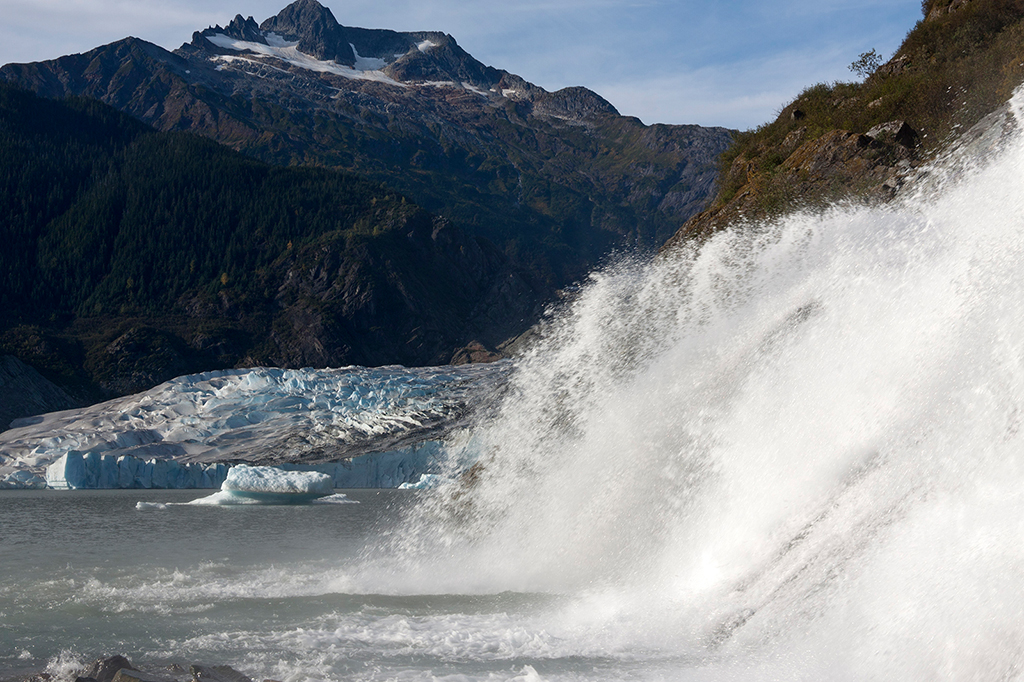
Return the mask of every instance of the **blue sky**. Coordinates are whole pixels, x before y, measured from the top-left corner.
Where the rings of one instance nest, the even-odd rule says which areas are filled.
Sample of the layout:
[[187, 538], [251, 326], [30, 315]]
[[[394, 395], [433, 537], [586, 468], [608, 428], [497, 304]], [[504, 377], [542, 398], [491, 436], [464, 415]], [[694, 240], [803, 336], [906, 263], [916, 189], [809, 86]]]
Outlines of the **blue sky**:
[[[887, 59], [921, 16], [920, 0], [779, 0], [771, 3], [752, 0], [520, 0], [321, 0], [343, 25], [402, 30], [439, 30], [452, 34], [465, 49], [486, 64], [506, 69], [550, 90], [581, 84], [603, 95], [624, 114], [637, 116], [647, 123], [696, 123], [746, 129], [767, 121], [804, 88], [817, 82], [854, 79], [847, 67], [860, 53], [874, 48]], [[34, 61], [84, 51], [132, 34], [172, 50], [190, 39], [193, 30], [228, 22], [235, 14], [252, 15], [259, 22], [275, 14], [290, 0], [0, 0], [0, 63]]]

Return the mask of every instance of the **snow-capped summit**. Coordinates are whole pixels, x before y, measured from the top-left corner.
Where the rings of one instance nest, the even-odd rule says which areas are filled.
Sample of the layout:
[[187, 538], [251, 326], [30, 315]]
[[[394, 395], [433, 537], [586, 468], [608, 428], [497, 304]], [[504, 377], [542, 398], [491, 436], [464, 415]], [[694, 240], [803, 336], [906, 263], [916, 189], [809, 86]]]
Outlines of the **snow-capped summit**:
[[194, 33], [192, 42], [178, 51], [194, 58], [205, 58], [217, 64], [219, 70], [249, 70], [258, 65], [289, 71], [300, 69], [317, 74], [380, 82], [399, 87], [416, 86], [469, 88], [484, 97], [503, 98], [542, 90], [505, 72], [483, 65], [459, 47], [452, 36], [438, 32], [398, 32], [389, 30], [348, 27], [341, 25], [330, 10], [315, 0], [297, 0], [258, 26], [252, 17], [245, 19], [239, 14], [226, 27], [216, 26]]

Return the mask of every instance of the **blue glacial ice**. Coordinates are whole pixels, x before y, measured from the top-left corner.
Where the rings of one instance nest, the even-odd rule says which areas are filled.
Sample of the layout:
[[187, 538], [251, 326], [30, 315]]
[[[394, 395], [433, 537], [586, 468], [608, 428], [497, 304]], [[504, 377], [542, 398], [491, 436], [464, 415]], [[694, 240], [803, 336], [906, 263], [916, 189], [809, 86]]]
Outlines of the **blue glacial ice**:
[[47, 486], [45, 478], [28, 470], [20, 469], [9, 473], [0, 480], [0, 489], [45, 489]]
[[467, 414], [499, 392], [509, 371], [508, 363], [451, 367], [406, 368], [400, 367], [284, 370], [273, 368], [218, 371], [180, 377], [142, 393], [83, 408], [16, 420], [8, 431], [0, 432], [0, 488], [219, 488], [226, 479], [232, 466], [240, 464], [272, 465], [286, 471], [316, 471], [327, 475], [335, 488], [393, 487], [441, 472], [447, 453], [445, 440], [464, 426]]

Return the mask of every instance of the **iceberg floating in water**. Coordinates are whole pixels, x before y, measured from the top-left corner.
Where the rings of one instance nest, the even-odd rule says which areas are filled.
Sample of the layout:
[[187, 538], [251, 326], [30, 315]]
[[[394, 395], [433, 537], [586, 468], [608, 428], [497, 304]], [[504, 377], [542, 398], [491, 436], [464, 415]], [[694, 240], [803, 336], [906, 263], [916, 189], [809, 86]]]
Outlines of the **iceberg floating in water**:
[[308, 504], [319, 498], [324, 498], [334, 494], [332, 478], [324, 473], [309, 471], [286, 471], [273, 467], [240, 465], [230, 469], [219, 493], [192, 501], [191, 504], [204, 505], [230, 505], [253, 504], [271, 505]]
[[428, 473], [421, 476], [417, 482], [406, 482], [399, 485], [398, 489], [406, 489], [423, 490], [438, 488], [447, 478], [438, 474], [430, 474]]
[[311, 494], [319, 496], [329, 495], [333, 493], [332, 479], [325, 474], [317, 472], [290, 472], [272, 467], [240, 465], [230, 469], [221, 490], [243, 493]]

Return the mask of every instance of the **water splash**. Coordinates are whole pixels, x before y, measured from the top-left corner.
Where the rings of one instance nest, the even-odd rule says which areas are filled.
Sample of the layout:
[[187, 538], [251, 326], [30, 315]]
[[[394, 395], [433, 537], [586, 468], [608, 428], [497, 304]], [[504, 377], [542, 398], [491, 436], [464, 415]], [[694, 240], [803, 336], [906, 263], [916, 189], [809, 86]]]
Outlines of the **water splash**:
[[550, 617], [549, 628], [591, 650], [651, 652], [684, 661], [690, 678], [726, 678], [741, 671], [754, 678], [800, 679], [1017, 678], [1024, 663], [1024, 436], [1024, 143], [1016, 132], [989, 156], [954, 154], [932, 169], [916, 190], [887, 206], [846, 205], [766, 223], [737, 226], [645, 266], [626, 262], [597, 273], [517, 367], [502, 407], [477, 427], [468, 446], [481, 458], [473, 486], [430, 498], [372, 565], [390, 567], [377, 589], [403, 592], [549, 592], [571, 597]]

